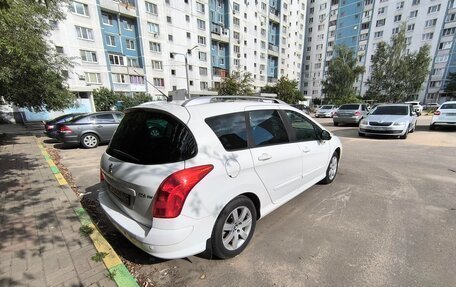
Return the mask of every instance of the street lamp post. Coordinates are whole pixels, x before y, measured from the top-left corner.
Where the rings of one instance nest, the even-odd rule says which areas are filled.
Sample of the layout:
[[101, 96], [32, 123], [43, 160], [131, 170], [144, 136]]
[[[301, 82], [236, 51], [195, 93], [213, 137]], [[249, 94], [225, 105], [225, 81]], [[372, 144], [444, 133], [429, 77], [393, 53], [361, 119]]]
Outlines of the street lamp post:
[[189, 81], [188, 68], [188, 61], [187, 54], [190, 54], [192, 50], [200, 46], [196, 45], [195, 46], [188, 50], [187, 53], [178, 53], [174, 52], [173, 54], [180, 55], [184, 56], [185, 62], [186, 81], [187, 89], [187, 94], [186, 98], [189, 99], [190, 99]]

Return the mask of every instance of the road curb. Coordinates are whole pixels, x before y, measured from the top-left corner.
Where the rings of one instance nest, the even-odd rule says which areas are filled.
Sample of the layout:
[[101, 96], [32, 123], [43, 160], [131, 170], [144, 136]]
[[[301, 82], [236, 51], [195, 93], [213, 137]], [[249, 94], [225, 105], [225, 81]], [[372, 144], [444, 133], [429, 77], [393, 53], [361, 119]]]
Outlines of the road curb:
[[[80, 221], [82, 226], [88, 226], [92, 231], [89, 236], [91, 239], [98, 253], [103, 254], [102, 259], [105, 266], [109, 273], [111, 279], [120, 287], [139, 287], [139, 286], [135, 279], [128, 270], [112, 247], [102, 235], [98, 228], [93, 223], [85, 209], [82, 207], [74, 209], [74, 210]], [[42, 143], [41, 144], [35, 135], [35, 141], [60, 186], [65, 186], [69, 188], [68, 183], [61, 173]]]

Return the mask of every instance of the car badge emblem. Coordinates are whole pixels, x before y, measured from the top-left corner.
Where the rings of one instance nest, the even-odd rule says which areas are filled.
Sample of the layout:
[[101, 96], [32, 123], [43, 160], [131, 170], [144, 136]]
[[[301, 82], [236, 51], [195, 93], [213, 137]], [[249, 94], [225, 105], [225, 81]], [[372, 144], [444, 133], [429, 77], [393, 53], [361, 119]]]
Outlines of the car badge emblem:
[[108, 168], [109, 173], [112, 173], [113, 169], [113, 165], [112, 162], [109, 166], [109, 170]]

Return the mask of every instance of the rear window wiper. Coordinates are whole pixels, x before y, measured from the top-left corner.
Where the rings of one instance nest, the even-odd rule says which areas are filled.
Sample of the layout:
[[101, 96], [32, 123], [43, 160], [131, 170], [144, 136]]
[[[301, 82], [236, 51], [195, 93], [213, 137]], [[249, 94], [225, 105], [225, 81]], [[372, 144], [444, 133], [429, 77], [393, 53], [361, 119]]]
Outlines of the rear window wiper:
[[134, 161], [138, 163], [140, 163], [140, 159], [137, 158], [129, 154], [117, 149], [110, 149], [114, 152], [129, 159]]

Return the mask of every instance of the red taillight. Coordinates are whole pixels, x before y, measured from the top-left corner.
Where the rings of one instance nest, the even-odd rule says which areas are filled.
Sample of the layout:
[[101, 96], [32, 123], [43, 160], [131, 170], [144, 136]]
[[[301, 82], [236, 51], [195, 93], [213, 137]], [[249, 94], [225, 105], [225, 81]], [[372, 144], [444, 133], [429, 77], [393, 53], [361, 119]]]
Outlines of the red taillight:
[[100, 178], [100, 182], [104, 181], [105, 179], [102, 169], [100, 167], [100, 172], [99, 176]]
[[68, 127], [69, 126], [64, 125], [60, 126], [59, 131], [59, 132], [64, 133], [70, 133], [74, 132]]
[[45, 127], [46, 130], [52, 130], [54, 127], [54, 125], [50, 125], [46, 124]]
[[361, 112], [360, 111], [356, 111], [354, 115], [357, 116], [361, 116]]
[[180, 215], [182, 208], [189, 193], [196, 184], [200, 181], [213, 169], [213, 165], [203, 165], [181, 170], [174, 173], [167, 177], [160, 185], [154, 197], [152, 205], [152, 211], [153, 217], [162, 218], [174, 218]]
[[442, 113], [440, 111], [436, 111], [435, 110], [434, 115], [440, 115]]

